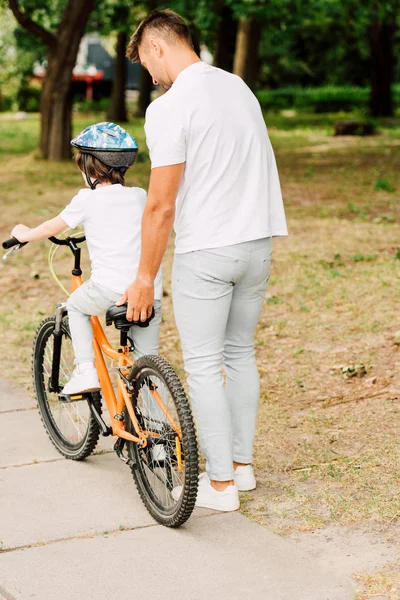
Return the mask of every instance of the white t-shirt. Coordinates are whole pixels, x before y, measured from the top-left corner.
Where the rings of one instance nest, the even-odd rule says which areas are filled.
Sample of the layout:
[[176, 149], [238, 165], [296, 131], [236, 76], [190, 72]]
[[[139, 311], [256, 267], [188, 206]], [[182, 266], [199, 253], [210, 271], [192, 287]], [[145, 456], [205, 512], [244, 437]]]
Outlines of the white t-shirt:
[[186, 162], [184, 176], [176, 201], [175, 229], [176, 233], [176, 254], [200, 249], [220, 247], [271, 236], [288, 235], [278, 174], [275, 159], [259, 103], [254, 95], [241, 78], [199, 61], [181, 71], [170, 89], [150, 104], [146, 113], [145, 132], [153, 168]]
[[[60, 213], [60, 217], [67, 223], [69, 227], [74, 228], [80, 224], [84, 226], [91, 263], [92, 270], [91, 279], [99, 285], [118, 293], [122, 294], [129, 285], [135, 280], [139, 263], [141, 250], [141, 221], [146, 199], [146, 192], [142, 188], [134, 187], [126, 187], [119, 184], [100, 187], [94, 190], [88, 189], [81, 189], [66, 208]], [[162, 274], [160, 269], [154, 282], [155, 290], [155, 299], [162, 300]]]

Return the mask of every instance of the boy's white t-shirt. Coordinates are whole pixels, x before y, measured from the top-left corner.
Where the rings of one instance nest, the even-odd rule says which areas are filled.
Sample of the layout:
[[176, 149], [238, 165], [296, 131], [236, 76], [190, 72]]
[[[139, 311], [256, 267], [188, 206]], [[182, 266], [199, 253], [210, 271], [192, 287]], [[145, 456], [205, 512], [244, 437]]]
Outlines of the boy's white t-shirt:
[[[115, 292], [122, 294], [131, 283], [135, 280], [139, 264], [141, 249], [141, 221], [146, 199], [146, 193], [144, 189], [137, 187], [128, 187], [118, 184], [100, 187], [94, 190], [88, 189], [81, 189], [66, 208], [59, 214], [71, 229], [83, 224], [85, 232], [92, 270], [91, 279], [97, 284]], [[154, 283], [155, 299], [162, 300], [162, 273], [160, 268]]]
[[274, 155], [258, 100], [240, 77], [198, 61], [181, 71], [170, 89], [150, 104], [146, 113], [145, 133], [153, 168], [186, 162], [184, 175], [176, 201], [175, 229], [176, 233], [176, 254], [201, 249], [220, 247], [271, 236], [287, 236], [287, 229], [278, 173]]

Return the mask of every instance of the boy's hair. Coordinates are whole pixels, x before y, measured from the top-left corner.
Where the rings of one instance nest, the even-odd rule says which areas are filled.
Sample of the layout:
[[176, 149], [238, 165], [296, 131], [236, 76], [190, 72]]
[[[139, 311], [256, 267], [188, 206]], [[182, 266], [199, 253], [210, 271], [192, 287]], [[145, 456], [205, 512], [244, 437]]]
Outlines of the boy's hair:
[[152, 12], [141, 22], [131, 38], [128, 47], [126, 56], [134, 63], [140, 62], [139, 53], [139, 47], [143, 39], [144, 33], [153, 29], [165, 39], [174, 42], [178, 41], [187, 43], [191, 49], [193, 46], [192, 38], [186, 21], [177, 13], [168, 8], [164, 10], [156, 10]]
[[75, 159], [77, 165], [82, 172], [85, 173], [84, 156], [86, 154], [86, 171], [88, 176], [93, 179], [97, 179], [100, 183], [109, 182], [112, 184], [118, 184], [125, 185], [124, 173], [116, 169], [109, 170], [112, 168], [106, 165], [93, 155], [86, 153], [79, 151], [76, 155]]

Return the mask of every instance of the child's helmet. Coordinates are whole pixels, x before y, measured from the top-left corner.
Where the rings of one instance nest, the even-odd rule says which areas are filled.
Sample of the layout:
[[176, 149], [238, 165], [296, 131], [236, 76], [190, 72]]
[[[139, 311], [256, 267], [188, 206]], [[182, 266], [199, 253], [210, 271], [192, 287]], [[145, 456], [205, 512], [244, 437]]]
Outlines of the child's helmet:
[[124, 173], [135, 162], [138, 151], [138, 145], [135, 139], [124, 129], [115, 123], [109, 122], [100, 122], [86, 128], [71, 141], [71, 145], [75, 147], [84, 154], [85, 173], [88, 183], [93, 190], [99, 181], [92, 183], [86, 171], [86, 154], [89, 154], [99, 159], [101, 162], [110, 167], [110, 172], [113, 170], [118, 170]]

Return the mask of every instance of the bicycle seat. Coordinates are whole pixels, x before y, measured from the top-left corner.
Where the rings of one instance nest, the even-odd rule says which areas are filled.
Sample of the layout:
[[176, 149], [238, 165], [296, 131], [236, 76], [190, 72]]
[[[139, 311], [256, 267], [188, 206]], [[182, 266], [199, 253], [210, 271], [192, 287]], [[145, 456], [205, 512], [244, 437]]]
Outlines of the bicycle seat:
[[154, 307], [153, 308], [151, 316], [145, 321], [128, 321], [126, 316], [128, 304], [126, 303], [120, 306], [113, 305], [107, 310], [105, 318], [106, 320], [106, 327], [114, 323], [115, 328], [119, 330], [128, 330], [133, 325], [141, 327], [147, 327], [155, 314]]

